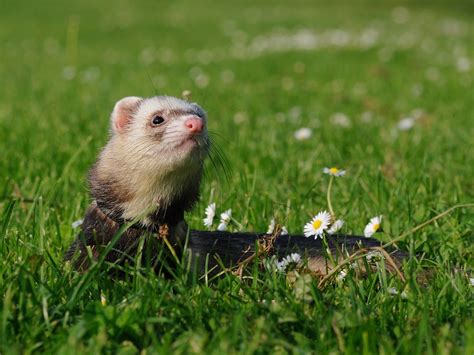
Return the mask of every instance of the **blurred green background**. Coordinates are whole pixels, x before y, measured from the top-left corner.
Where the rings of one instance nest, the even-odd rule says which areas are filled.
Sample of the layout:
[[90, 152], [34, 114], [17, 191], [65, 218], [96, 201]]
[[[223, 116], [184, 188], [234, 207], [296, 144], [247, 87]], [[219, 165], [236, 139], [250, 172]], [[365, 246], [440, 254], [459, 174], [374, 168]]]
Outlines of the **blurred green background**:
[[[231, 191], [239, 184], [255, 185], [259, 195], [283, 204], [292, 197], [288, 187], [300, 196], [317, 180], [321, 166], [339, 164], [357, 174], [362, 171], [375, 173], [381, 165], [390, 179], [402, 179], [407, 172], [440, 186], [448, 182], [462, 188], [447, 196], [471, 192], [472, 154], [472, 7], [470, 2], [307, 2], [162, 2], [45, 2], [37, 3], [5, 1], [2, 7], [0, 34], [2, 54], [0, 100], [1, 148], [3, 154], [1, 175], [6, 182], [3, 195], [8, 197], [16, 187], [27, 197], [32, 199], [39, 184], [51, 186], [61, 176], [66, 187], [56, 199], [69, 202], [71, 197], [84, 200], [84, 174], [106, 139], [108, 116], [115, 102], [123, 96], [164, 94], [180, 96], [183, 90], [192, 90], [192, 98], [209, 112], [211, 130], [221, 137], [214, 140], [224, 148], [235, 176], [230, 186], [217, 185], [218, 192], [225, 191], [220, 199], [243, 200], [242, 190], [235, 190], [239, 196], [233, 197]], [[397, 133], [397, 120], [413, 116], [413, 112], [423, 115], [411, 133]], [[296, 143], [292, 133], [302, 127], [313, 128], [312, 140]], [[350, 121], [332, 125], [331, 117], [342, 112]], [[242, 218], [262, 228], [261, 216], [249, 217], [247, 210]], [[273, 214], [273, 206], [269, 204], [267, 214]], [[64, 170], [73, 155], [75, 160]]]

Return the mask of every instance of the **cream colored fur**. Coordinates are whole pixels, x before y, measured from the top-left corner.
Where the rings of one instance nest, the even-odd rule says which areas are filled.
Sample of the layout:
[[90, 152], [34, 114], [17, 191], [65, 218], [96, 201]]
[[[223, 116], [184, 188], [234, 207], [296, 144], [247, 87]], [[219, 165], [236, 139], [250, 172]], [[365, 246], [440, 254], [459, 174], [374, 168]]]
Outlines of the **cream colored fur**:
[[[119, 186], [123, 193], [130, 197], [128, 201], [120, 205], [123, 212], [123, 218], [129, 220], [142, 216], [159, 206], [165, 207], [183, 192], [183, 188], [189, 185], [195, 178], [200, 176], [204, 157], [207, 153], [207, 129], [195, 138], [203, 149], [192, 149], [180, 146], [182, 142], [189, 138], [189, 133], [183, 122], [193, 114], [185, 114], [181, 116], [170, 118], [161, 140], [157, 141], [153, 134], [154, 127], [150, 127], [150, 120], [157, 111], [163, 111], [165, 116], [174, 110], [190, 111], [192, 107], [190, 103], [172, 97], [155, 97], [141, 101], [135, 111], [128, 127], [124, 132], [116, 131], [113, 112], [111, 120], [113, 135], [101, 154], [97, 168], [98, 178], [106, 180], [111, 178], [118, 182]], [[133, 104], [137, 102], [136, 98], [126, 99], [119, 101]], [[121, 108], [116, 106], [114, 112], [119, 112]], [[148, 220], [144, 218], [141, 223], [148, 224]]]

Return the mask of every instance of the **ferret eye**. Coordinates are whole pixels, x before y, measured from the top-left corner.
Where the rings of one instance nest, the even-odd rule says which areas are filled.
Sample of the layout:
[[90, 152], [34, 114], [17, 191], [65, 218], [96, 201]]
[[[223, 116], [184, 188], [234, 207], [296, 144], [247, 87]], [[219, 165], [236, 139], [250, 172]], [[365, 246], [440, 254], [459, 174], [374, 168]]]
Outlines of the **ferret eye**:
[[159, 116], [154, 116], [152, 120], [152, 124], [155, 126], [162, 124], [165, 120], [163, 117]]

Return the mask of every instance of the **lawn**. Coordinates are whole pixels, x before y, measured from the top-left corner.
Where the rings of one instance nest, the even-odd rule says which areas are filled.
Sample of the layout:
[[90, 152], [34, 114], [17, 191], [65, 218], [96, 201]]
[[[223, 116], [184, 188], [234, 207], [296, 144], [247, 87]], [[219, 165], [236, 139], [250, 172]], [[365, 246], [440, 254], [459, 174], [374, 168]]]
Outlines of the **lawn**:
[[[169, 279], [146, 270], [134, 270], [126, 280], [111, 281], [103, 267], [81, 275], [62, 261], [63, 254], [77, 233], [71, 224], [81, 218], [89, 200], [85, 174], [108, 137], [109, 116], [115, 102], [125, 96], [181, 95], [186, 90], [207, 110], [214, 143], [226, 154], [228, 174], [208, 163], [200, 203], [186, 217], [191, 227], [202, 230], [205, 207], [215, 201], [219, 212], [231, 208], [235, 223], [231, 230], [266, 231], [272, 218], [297, 235], [316, 212], [328, 209], [326, 194], [329, 178], [321, 172], [324, 167], [337, 166], [347, 170], [346, 176], [334, 180], [332, 203], [337, 215], [345, 220], [345, 233], [361, 235], [370, 217], [383, 214], [383, 232], [375, 236], [386, 242], [454, 206], [474, 202], [473, 6], [471, 1], [214, 1], [26, 1], [3, 0], [0, 15], [0, 280], [1, 298], [0, 353], [101, 353], [324, 353], [474, 353], [474, 289], [468, 279], [474, 277], [473, 208], [460, 208], [406, 236], [397, 246], [411, 255], [404, 270], [406, 283], [380, 270], [361, 280], [351, 273], [342, 281], [332, 280], [323, 287], [301, 275], [293, 285], [282, 273], [249, 271], [251, 277], [241, 280], [230, 273], [214, 281], [198, 280], [182, 269]], [[428, 268], [433, 276], [423, 285], [415, 280], [420, 267]], [[311, 130], [310, 138], [298, 140], [294, 133], [303, 127]]]

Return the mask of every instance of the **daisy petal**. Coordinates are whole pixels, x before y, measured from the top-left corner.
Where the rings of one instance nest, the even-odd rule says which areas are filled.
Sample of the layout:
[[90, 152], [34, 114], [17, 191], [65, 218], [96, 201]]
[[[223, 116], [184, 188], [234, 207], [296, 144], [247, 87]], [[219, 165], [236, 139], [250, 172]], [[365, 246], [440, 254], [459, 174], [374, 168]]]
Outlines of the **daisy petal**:
[[338, 167], [332, 167], [330, 168], [326, 167], [323, 169], [323, 173], [327, 174], [332, 176], [339, 177], [345, 176], [346, 172], [345, 170], [337, 168]]
[[339, 219], [334, 222], [328, 230], [327, 233], [330, 235], [332, 235], [336, 233], [343, 227], [344, 223], [344, 221]]
[[381, 230], [382, 217], [384, 216], [380, 215], [370, 219], [370, 221], [366, 226], [364, 230], [364, 235], [366, 238], [370, 238], [375, 233]]
[[315, 238], [322, 237], [323, 234], [327, 229], [331, 222], [331, 215], [326, 211], [322, 211], [317, 214], [313, 219], [304, 226], [304, 235], [307, 237], [314, 236]]

